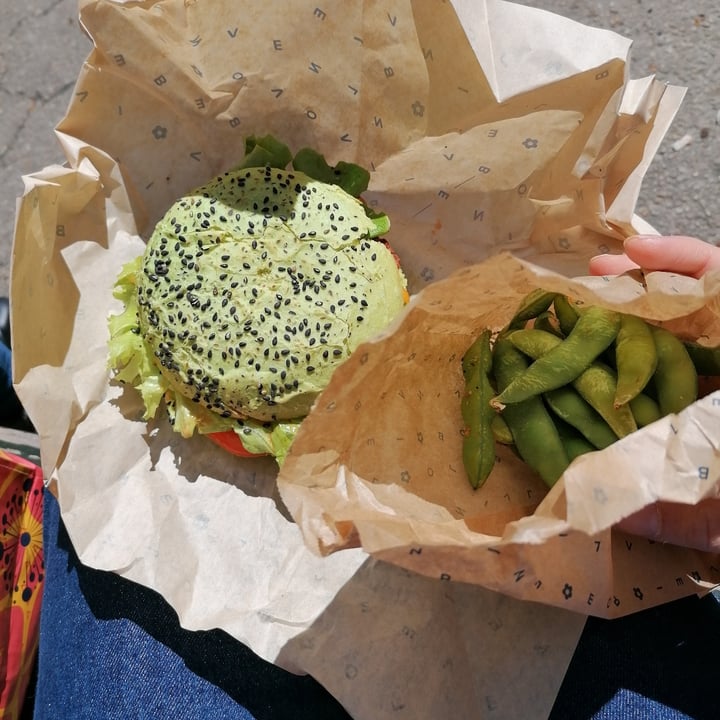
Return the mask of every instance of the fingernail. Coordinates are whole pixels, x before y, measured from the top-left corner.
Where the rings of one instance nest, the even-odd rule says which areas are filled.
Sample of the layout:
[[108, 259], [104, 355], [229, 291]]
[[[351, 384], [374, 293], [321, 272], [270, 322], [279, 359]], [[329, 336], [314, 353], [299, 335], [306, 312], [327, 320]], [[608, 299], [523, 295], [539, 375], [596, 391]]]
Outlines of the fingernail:
[[629, 245], [634, 245], [638, 243], [644, 243], [642, 244], [652, 243], [658, 241], [662, 242], [662, 237], [658, 235], [647, 235], [639, 234], [628, 237], [624, 241], [624, 247], [627, 247]]

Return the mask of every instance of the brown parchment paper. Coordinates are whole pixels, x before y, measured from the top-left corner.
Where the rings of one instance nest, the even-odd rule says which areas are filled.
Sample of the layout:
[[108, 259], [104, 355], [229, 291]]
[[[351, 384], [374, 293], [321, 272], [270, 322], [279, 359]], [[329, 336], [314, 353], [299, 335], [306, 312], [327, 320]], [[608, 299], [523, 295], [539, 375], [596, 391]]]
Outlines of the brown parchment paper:
[[425, 288], [385, 336], [363, 346], [336, 373], [298, 436], [294, 451], [280, 472], [279, 485], [282, 496], [310, 546], [323, 553], [359, 544], [374, 556], [437, 578], [478, 584], [516, 596], [603, 617], [619, 617], [720, 583], [719, 556], [629, 537], [610, 529], [616, 522], [658, 499], [693, 504], [704, 498], [720, 496], [720, 391], [712, 391], [678, 415], [668, 416], [605, 449], [576, 459], [551, 492], [508, 448], [498, 447], [498, 462], [482, 490], [472, 491], [462, 468], [460, 400], [464, 385], [459, 359], [483, 327], [502, 328], [528, 290], [538, 286], [570, 295], [589, 304], [600, 304], [647, 317], [692, 340], [720, 344], [720, 272], [697, 280], [668, 273], [652, 273], [639, 280], [633, 277], [569, 279], [504, 252]]
[[[508, 457], [482, 499], [469, 499], [452, 452], [457, 374], [451, 357], [484, 321], [500, 319], [508, 303], [541, 279], [564, 287], [598, 251], [617, 250], [623, 237], [647, 226], [633, 212], [641, 180], [679, 105], [684, 91], [651, 77], [630, 79], [628, 39], [513, 3], [433, 0], [245, 2], [234, 0], [81, 0], [80, 20], [94, 43], [57, 134], [68, 161], [27, 176], [17, 210], [11, 283], [16, 388], [40, 435], [42, 461], [78, 555], [89, 566], [110, 570], [161, 592], [187, 629], [223, 628], [264, 658], [319, 679], [356, 718], [476, 716], [546, 718], [587, 614], [615, 601], [601, 594], [577, 612], [593, 590], [599, 565], [579, 562], [599, 544], [671, 569], [672, 581], [692, 593], [687, 572], [706, 578], [706, 567], [668, 549], [658, 563], [651, 548], [605, 530], [621, 505], [643, 505], [657, 488], [621, 502], [604, 483], [611, 511], [600, 516], [589, 498], [600, 477], [574, 470], [539, 506], [542, 488]], [[142, 423], [138, 397], [112, 383], [106, 367], [107, 315], [118, 308], [110, 290], [120, 265], [140, 252], [153, 224], [176, 197], [238, 162], [245, 136], [271, 132], [296, 148], [312, 144], [332, 161], [354, 159], [373, 170], [368, 200], [391, 213], [391, 240], [403, 263], [415, 299], [393, 330], [343, 368], [313, 413], [281, 478], [271, 460], [244, 461], [221, 454], [202, 437], [181, 442], [162, 419]], [[692, 286], [658, 276], [658, 292], [680, 297], [708, 328], [713, 278]], [[662, 425], [604, 455], [626, 471], [624, 448], [643, 455], [669, 446]], [[697, 440], [692, 452], [705, 463], [703, 432], [714, 405], [705, 399], [687, 414]], [[631, 277], [617, 282], [605, 302], [647, 302]], [[322, 556], [310, 547], [336, 548], [360, 536], [364, 546]], [[357, 379], [382, 358], [381, 376], [360, 390]], [[504, 587], [514, 552], [518, 593]], [[656, 590], [643, 587], [646, 603], [661, 600]], [[623, 585], [619, 612], [632, 611]], [[676, 456], [691, 452], [679, 439], [673, 446]], [[342, 417], [352, 425], [328, 427]]]

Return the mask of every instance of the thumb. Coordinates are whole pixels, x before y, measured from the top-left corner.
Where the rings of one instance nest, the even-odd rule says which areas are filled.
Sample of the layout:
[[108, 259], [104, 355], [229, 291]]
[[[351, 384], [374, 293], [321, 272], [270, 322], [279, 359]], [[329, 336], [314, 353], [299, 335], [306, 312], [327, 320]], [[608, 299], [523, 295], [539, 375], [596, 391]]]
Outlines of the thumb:
[[655, 270], [679, 273], [698, 278], [710, 271], [720, 269], [720, 248], [696, 238], [685, 236], [664, 236], [638, 235], [627, 238], [624, 244], [624, 251], [628, 258], [646, 270]]
[[695, 505], [665, 502], [660, 502], [646, 507], [618, 523], [618, 528], [626, 532], [660, 542], [669, 543], [708, 552], [720, 552], [720, 499], [713, 498], [701, 501]]

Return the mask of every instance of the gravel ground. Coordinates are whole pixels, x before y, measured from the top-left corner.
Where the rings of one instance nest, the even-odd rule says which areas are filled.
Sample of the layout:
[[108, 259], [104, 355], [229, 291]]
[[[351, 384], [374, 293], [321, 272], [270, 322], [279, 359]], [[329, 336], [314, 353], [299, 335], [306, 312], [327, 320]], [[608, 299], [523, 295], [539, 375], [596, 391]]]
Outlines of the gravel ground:
[[[607, 28], [633, 40], [629, 69], [631, 78], [639, 78], [654, 74], [661, 81], [688, 88], [683, 103], [644, 179], [636, 211], [661, 233], [694, 235], [716, 244], [720, 243], [718, 204], [716, 194], [720, 189], [720, 69], [720, 7], [715, 0], [692, 0], [688, 2], [665, 0], [626, 0], [619, 2], [576, 0], [530, 0], [522, 4], [549, 10], [591, 26]], [[680, 150], [672, 149], [676, 143], [684, 144]], [[686, 136], [691, 141], [684, 145]]]
[[[619, 2], [576, 0], [537, 0], [523, 3], [548, 10], [589, 25], [611, 29], [634, 40], [629, 75], [640, 78], [654, 73], [659, 80], [688, 88], [687, 96], [643, 183], [637, 212], [661, 232], [691, 234], [719, 244], [715, 193], [720, 189], [720, 60], [720, 11], [715, 0], [627, 0]], [[23, 190], [22, 176], [64, 160], [52, 130], [65, 113], [79, 69], [91, 47], [77, 20], [78, 0], [26, 0], [22, 4], [4, 0], [0, 42], [0, 222], [0, 296], [8, 293], [12, 233], [16, 200]], [[680, 149], [673, 149], [673, 145], [687, 136], [691, 140]]]

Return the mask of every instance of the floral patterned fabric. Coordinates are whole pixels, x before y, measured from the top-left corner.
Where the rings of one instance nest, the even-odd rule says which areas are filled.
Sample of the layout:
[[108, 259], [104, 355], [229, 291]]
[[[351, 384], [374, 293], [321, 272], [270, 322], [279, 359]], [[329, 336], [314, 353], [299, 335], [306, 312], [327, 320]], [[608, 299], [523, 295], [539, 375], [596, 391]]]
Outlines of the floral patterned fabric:
[[31, 462], [13, 454], [0, 450], [0, 570], [2, 574], [0, 589], [0, 716], [5, 720], [16, 720], [20, 715], [37, 650], [39, 620], [44, 574], [42, 529], [43, 481], [42, 470]]

